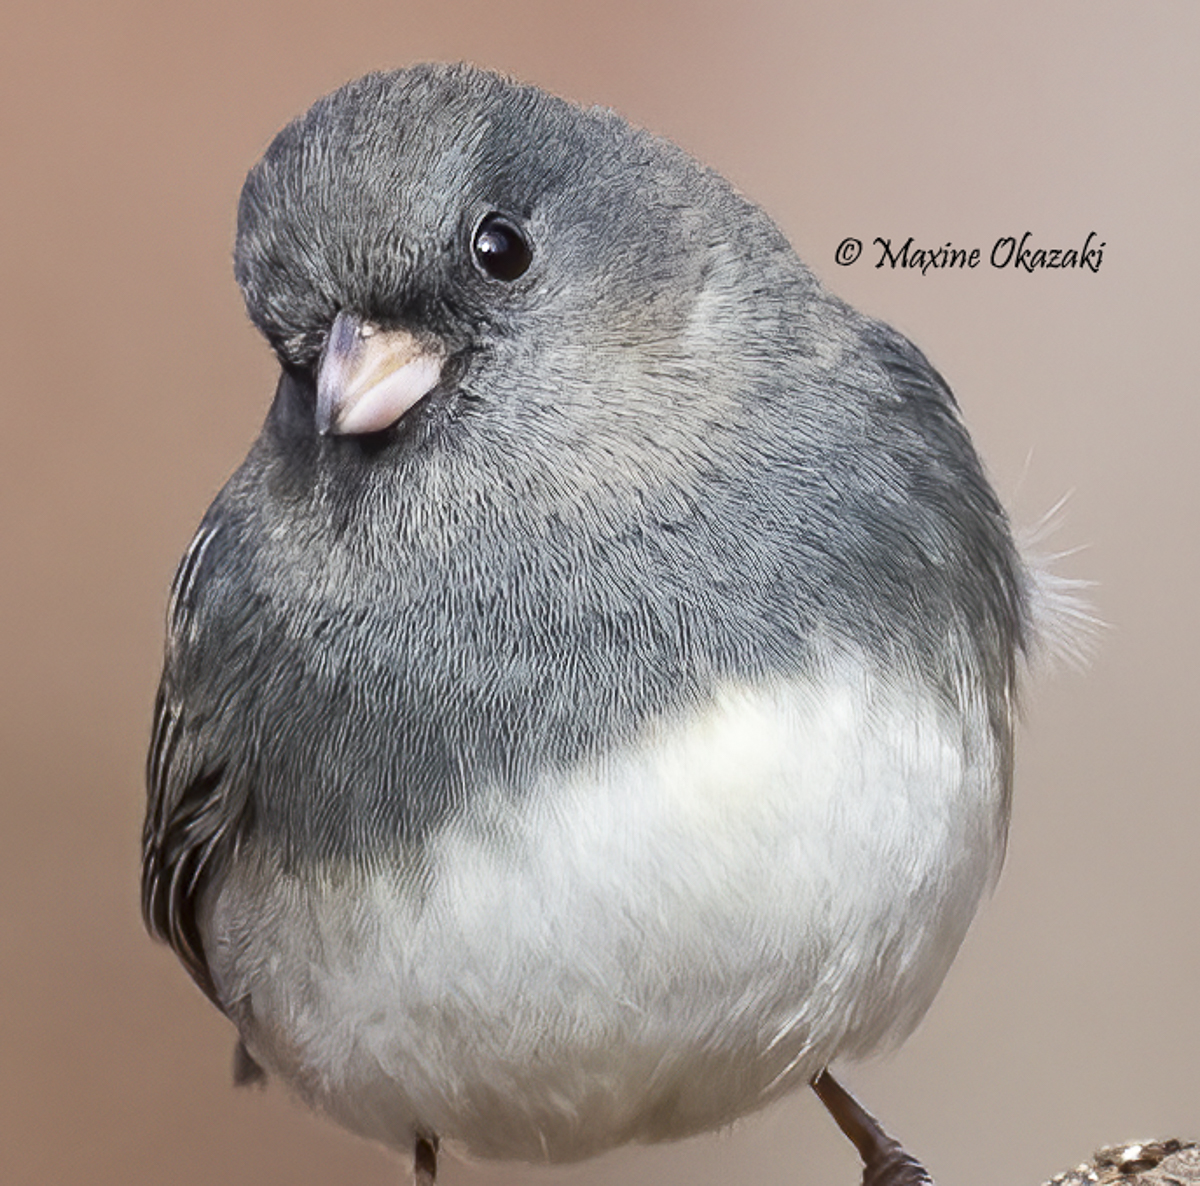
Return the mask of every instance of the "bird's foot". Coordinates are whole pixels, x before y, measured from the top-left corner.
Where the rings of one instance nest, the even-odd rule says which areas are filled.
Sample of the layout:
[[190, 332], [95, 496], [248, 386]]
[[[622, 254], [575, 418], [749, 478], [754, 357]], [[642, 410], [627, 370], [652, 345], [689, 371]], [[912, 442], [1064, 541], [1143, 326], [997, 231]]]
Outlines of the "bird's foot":
[[856, 1147], [864, 1164], [862, 1186], [933, 1186], [932, 1179], [922, 1165], [885, 1132], [879, 1124], [826, 1070], [813, 1080], [812, 1087], [840, 1128]]
[[865, 1163], [862, 1182], [864, 1186], [933, 1186], [932, 1179], [922, 1164], [909, 1154], [897, 1143], [892, 1141], [893, 1148], [876, 1160]]
[[438, 1142], [435, 1136], [418, 1136], [415, 1140], [413, 1174], [414, 1186], [434, 1186], [436, 1179]]

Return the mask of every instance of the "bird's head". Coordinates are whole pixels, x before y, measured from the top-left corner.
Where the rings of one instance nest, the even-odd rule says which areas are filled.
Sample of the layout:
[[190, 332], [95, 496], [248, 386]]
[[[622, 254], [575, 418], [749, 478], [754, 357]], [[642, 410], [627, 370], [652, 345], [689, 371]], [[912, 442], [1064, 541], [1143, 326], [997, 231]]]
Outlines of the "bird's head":
[[634, 465], [647, 436], [671, 443], [671, 423], [686, 416], [678, 444], [704, 438], [696, 423], [723, 420], [721, 385], [711, 382], [733, 358], [753, 357], [753, 348], [728, 344], [740, 317], [770, 309], [769, 296], [753, 311], [734, 274], [760, 258], [796, 262], [773, 225], [714, 174], [674, 147], [602, 109], [584, 109], [526, 86], [465, 66], [426, 66], [363, 78], [327, 96], [279, 134], [246, 181], [240, 204], [235, 265], [250, 317], [267, 338], [292, 382], [293, 419], [318, 435], [401, 442], [485, 424], [493, 440], [523, 436], [535, 420], [540, 442], [598, 440], [609, 459]]

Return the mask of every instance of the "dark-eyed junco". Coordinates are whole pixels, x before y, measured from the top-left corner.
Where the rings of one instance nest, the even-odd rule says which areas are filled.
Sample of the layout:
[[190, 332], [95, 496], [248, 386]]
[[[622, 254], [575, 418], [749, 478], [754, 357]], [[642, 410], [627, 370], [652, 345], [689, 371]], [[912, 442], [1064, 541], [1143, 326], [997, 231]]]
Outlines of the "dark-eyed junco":
[[[282, 364], [277, 393], [258, 442], [209, 510], [175, 578], [151, 754], [143, 872], [145, 917], [240, 1034], [239, 1076], [271, 1072], [348, 1129], [416, 1155], [417, 1176], [432, 1179], [439, 1137], [478, 1157], [562, 1161], [722, 1126], [813, 1079], [844, 1125], [860, 1123], [823, 1068], [904, 1038], [927, 1009], [1003, 856], [1018, 665], [1033, 640], [1040, 586], [1022, 562], [945, 383], [911, 342], [827, 294], [766, 215], [680, 149], [621, 120], [472, 68], [429, 66], [366, 77], [333, 93], [280, 133], [246, 181], [239, 209], [235, 270], [250, 314]], [[921, 1180], [912, 1162], [894, 1180]]]

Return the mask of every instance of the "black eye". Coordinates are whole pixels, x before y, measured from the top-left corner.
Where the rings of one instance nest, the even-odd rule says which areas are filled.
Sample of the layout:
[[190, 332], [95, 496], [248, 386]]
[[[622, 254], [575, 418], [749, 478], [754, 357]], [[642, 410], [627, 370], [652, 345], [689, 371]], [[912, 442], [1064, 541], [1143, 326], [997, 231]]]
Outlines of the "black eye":
[[493, 212], [485, 216], [476, 229], [472, 246], [477, 265], [489, 276], [504, 281], [512, 281], [524, 274], [532, 261], [532, 250], [523, 233], [513, 221], [503, 215]]

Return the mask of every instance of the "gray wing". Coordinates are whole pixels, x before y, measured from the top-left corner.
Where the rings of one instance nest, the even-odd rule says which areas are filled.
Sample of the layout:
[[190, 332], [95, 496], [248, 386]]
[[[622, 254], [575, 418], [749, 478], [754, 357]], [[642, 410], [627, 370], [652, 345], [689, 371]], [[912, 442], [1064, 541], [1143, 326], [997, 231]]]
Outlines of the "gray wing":
[[142, 907], [145, 924], [153, 936], [170, 944], [198, 985], [219, 1008], [225, 1009], [217, 994], [202, 941], [198, 913], [204, 890], [227, 863], [248, 826], [251, 800], [244, 777], [230, 777], [231, 765], [222, 754], [207, 752], [203, 722], [193, 718], [177, 683], [178, 656], [190, 632], [195, 590], [207, 548], [220, 529], [214, 524], [204, 524], [182, 560], [172, 588], [165, 666], [155, 705], [152, 739], [147, 761], [147, 810], [143, 834]]

